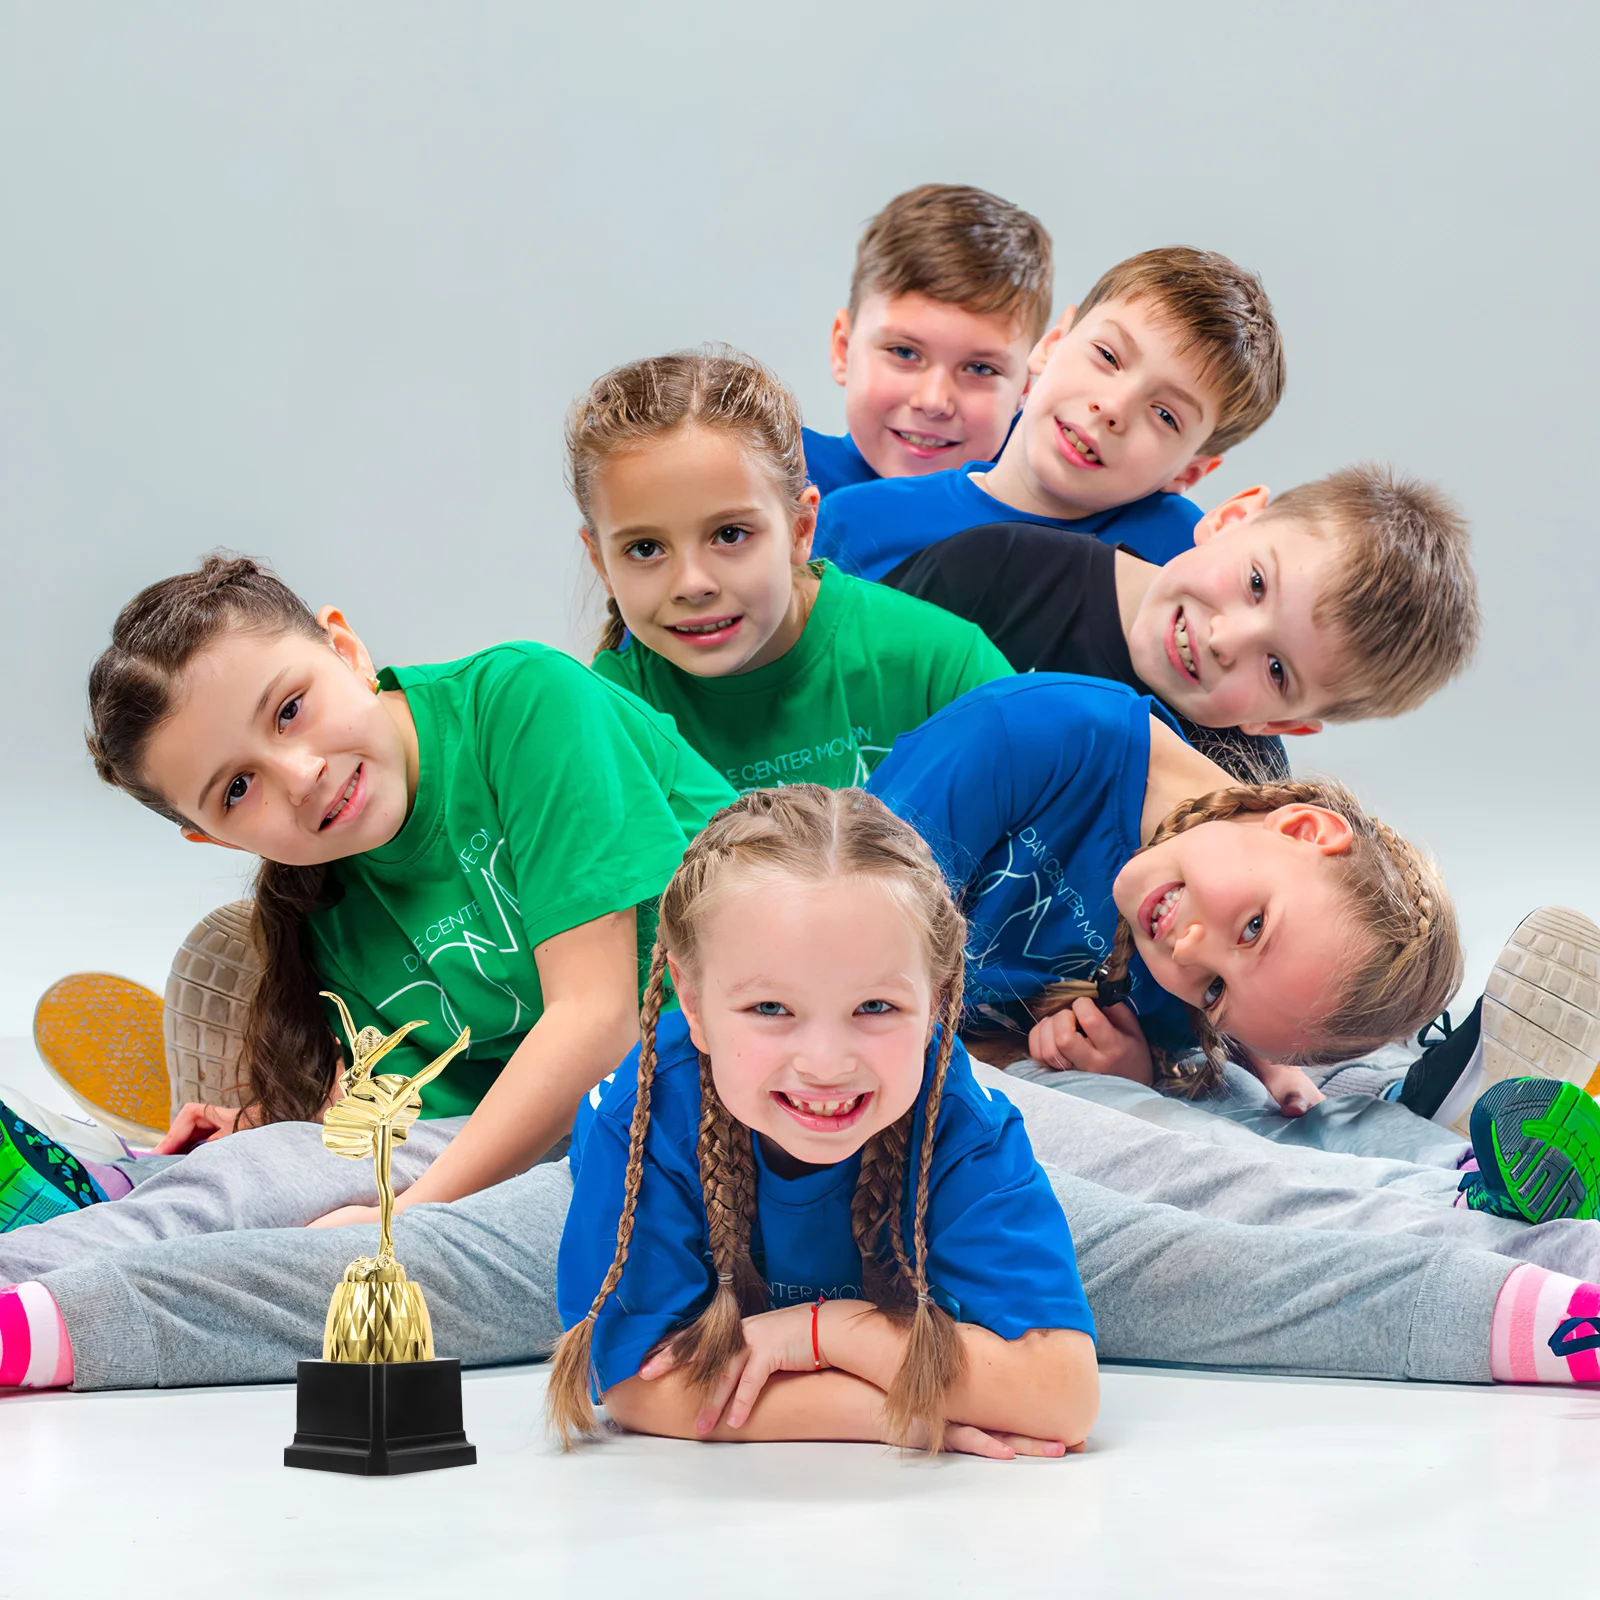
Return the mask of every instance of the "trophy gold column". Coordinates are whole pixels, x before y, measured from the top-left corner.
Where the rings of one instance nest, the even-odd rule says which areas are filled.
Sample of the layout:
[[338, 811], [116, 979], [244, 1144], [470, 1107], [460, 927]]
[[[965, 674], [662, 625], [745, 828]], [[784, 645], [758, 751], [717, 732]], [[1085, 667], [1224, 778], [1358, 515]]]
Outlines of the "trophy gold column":
[[358, 1031], [343, 998], [324, 991], [340, 1013], [350, 1050], [351, 1064], [340, 1076], [341, 1097], [325, 1111], [322, 1140], [330, 1152], [352, 1160], [373, 1159], [381, 1223], [377, 1253], [351, 1262], [333, 1293], [325, 1325], [322, 1361], [301, 1361], [297, 1374], [298, 1422], [294, 1443], [285, 1450], [285, 1464], [372, 1476], [475, 1463], [477, 1453], [462, 1431], [459, 1361], [436, 1361], [426, 1299], [394, 1256], [392, 1155], [422, 1111], [421, 1090], [471, 1043], [467, 1027], [447, 1050], [413, 1076], [373, 1073], [376, 1064], [423, 1022], [413, 1021], [387, 1036], [371, 1026]]

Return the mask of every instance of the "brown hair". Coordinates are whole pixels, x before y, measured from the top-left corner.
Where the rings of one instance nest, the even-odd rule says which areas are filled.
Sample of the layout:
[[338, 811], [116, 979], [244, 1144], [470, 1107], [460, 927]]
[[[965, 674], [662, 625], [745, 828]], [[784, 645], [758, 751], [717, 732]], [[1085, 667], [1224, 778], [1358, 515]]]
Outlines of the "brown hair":
[[[143, 759], [151, 734], [175, 710], [185, 668], [215, 639], [227, 632], [294, 633], [317, 639], [326, 638], [309, 608], [271, 572], [250, 559], [214, 553], [197, 570], [165, 579], [142, 590], [119, 612], [109, 645], [95, 662], [87, 685], [91, 726], [85, 738], [99, 777], [178, 825], [194, 827], [144, 778]], [[319, 984], [308, 947], [305, 920], [323, 893], [325, 868], [297, 867], [261, 860], [254, 887], [252, 935], [262, 959], [261, 979], [247, 1010], [242, 1055], [249, 1077], [251, 1121], [311, 1120], [320, 1114], [340, 1063], [339, 1051], [318, 999]]]
[[1294, 518], [1315, 533], [1339, 540], [1337, 575], [1318, 599], [1312, 621], [1335, 630], [1343, 641], [1348, 670], [1343, 697], [1320, 712], [1329, 721], [1395, 716], [1416, 707], [1463, 670], [1475, 652], [1480, 632], [1480, 612], [1467, 525], [1458, 508], [1437, 488], [1366, 462], [1290, 490], [1269, 503], [1261, 518]]
[[[796, 513], [807, 485], [800, 410], [793, 396], [772, 371], [743, 352], [724, 346], [707, 346], [624, 364], [604, 373], [570, 407], [565, 421], [566, 480], [592, 533], [592, 493], [595, 474], [608, 458], [656, 439], [687, 423], [734, 434], [766, 469]], [[596, 653], [621, 647], [627, 627], [613, 599], [607, 598], [607, 616]]]
[[1178, 246], [1147, 251], [1119, 263], [1101, 277], [1079, 303], [1072, 325], [1076, 326], [1094, 308], [1108, 301], [1149, 299], [1180, 333], [1181, 349], [1198, 351], [1203, 380], [1216, 394], [1219, 415], [1212, 434], [1194, 453], [1222, 453], [1244, 441], [1270, 417], [1281, 399], [1285, 383], [1285, 366], [1280, 332], [1261, 280], [1219, 253]]
[[[1341, 996], [1337, 1005], [1315, 1021], [1316, 1043], [1293, 1058], [1302, 1064], [1327, 1063], [1359, 1055], [1405, 1036], [1439, 1014], [1462, 980], [1463, 957], [1453, 904], [1433, 863], [1392, 829], [1368, 815], [1349, 791], [1333, 780], [1319, 779], [1227, 788], [1183, 803], [1161, 821], [1144, 850], [1204, 823], [1264, 814], [1290, 804], [1320, 805], [1344, 818], [1353, 831], [1351, 848], [1329, 860], [1341, 876], [1353, 932], [1350, 962], [1334, 983]], [[1232, 1047], [1198, 1008], [1188, 1007], [1205, 1059], [1198, 1071], [1158, 1058], [1157, 1075], [1165, 1088], [1192, 1096], [1218, 1086]], [[1047, 986], [1033, 1006], [1038, 1018], [1066, 1008], [1078, 997], [1096, 995], [1095, 981], [1069, 980]], [[1111, 955], [1102, 970], [1111, 980], [1125, 976], [1135, 945], [1128, 921], [1119, 917]]]
[[[692, 843], [661, 897], [656, 947], [642, 1010], [636, 1098], [615, 1255], [585, 1318], [566, 1332], [557, 1350], [546, 1404], [551, 1423], [566, 1444], [596, 1427], [590, 1397], [592, 1333], [597, 1316], [621, 1281], [628, 1256], [641, 1181], [668, 953], [683, 970], [695, 970], [706, 916], [722, 895], [753, 880], [873, 878], [895, 896], [924, 935], [941, 1032], [929, 1089], [912, 1192], [912, 1236], [908, 1250], [901, 1219], [916, 1106], [865, 1144], [851, 1210], [852, 1231], [862, 1258], [864, 1288], [879, 1309], [909, 1319], [909, 1342], [884, 1404], [891, 1439], [905, 1442], [921, 1424], [933, 1452], [942, 1442], [945, 1395], [963, 1368], [963, 1349], [953, 1320], [932, 1299], [927, 1278], [926, 1220], [932, 1157], [944, 1084], [961, 1013], [965, 926], [933, 857], [917, 832], [864, 791], [796, 785], [750, 793], [718, 813]], [[716, 1090], [711, 1060], [701, 1055], [698, 1160], [715, 1281], [705, 1310], [673, 1339], [673, 1349], [690, 1382], [706, 1392], [745, 1343], [741, 1318], [766, 1308], [765, 1291], [749, 1255], [750, 1228], [755, 1213], [756, 1179], [750, 1132], [728, 1112]]]
[[1051, 235], [1033, 215], [991, 193], [968, 186], [928, 184], [898, 195], [868, 222], [859, 242], [848, 307], [853, 320], [864, 296], [879, 293], [892, 298], [914, 293], [982, 315], [1012, 315], [1033, 344], [1049, 326], [1054, 273]]

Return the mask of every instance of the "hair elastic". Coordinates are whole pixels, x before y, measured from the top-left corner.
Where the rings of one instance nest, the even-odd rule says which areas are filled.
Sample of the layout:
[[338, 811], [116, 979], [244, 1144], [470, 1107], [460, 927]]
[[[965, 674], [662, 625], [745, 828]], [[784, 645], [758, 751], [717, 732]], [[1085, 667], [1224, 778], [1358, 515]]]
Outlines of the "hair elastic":
[[1109, 970], [1109, 962], [1102, 964], [1095, 972], [1093, 981], [1096, 985], [1096, 1003], [1102, 1011], [1120, 1003], [1126, 1002], [1130, 995], [1133, 981], [1129, 971], [1125, 970], [1121, 977], [1111, 978]]
[[811, 1337], [814, 1361], [814, 1370], [823, 1370], [826, 1365], [820, 1351], [818, 1324], [820, 1309], [827, 1297], [820, 1291], [817, 1300], [812, 1304]]
[[731, 1285], [733, 1281], [733, 1274], [730, 1272], [718, 1272], [717, 1279], [719, 1285]]

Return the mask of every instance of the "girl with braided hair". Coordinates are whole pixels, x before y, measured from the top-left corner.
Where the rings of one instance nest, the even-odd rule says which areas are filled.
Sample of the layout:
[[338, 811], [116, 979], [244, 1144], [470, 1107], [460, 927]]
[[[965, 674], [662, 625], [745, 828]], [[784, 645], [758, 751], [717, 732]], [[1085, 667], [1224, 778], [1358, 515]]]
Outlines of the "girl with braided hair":
[[583, 516], [582, 540], [607, 593], [608, 618], [593, 670], [672, 716], [682, 736], [740, 791], [799, 780], [837, 787], [861, 783], [898, 737], [970, 688], [1012, 672], [1004, 657], [974, 624], [937, 607], [809, 560], [819, 491], [807, 483], [799, 405], [774, 374], [742, 352], [712, 347], [629, 363], [604, 374], [571, 406], [566, 431], [568, 481]]
[[[467, 1025], [473, 1034], [467, 1056], [424, 1091], [422, 1142], [396, 1168], [405, 1188], [397, 1205], [457, 1199], [526, 1169], [566, 1136], [580, 1098], [637, 1038], [638, 992], [653, 942], [654, 901], [695, 831], [733, 793], [677, 735], [670, 722], [559, 652], [534, 643], [505, 644], [447, 664], [376, 669], [364, 643], [335, 607], [314, 613], [276, 577], [250, 559], [213, 556], [200, 569], [154, 583], [127, 604], [90, 676], [91, 751], [100, 775], [176, 825], [185, 839], [259, 857], [252, 930], [263, 968], [244, 1027], [245, 1108], [189, 1105], [178, 1114], [159, 1154], [223, 1138], [198, 1168], [213, 1175], [216, 1207], [173, 1204], [172, 1228], [371, 1220], [370, 1187], [324, 1159], [315, 1128], [342, 1065], [325, 990], [340, 993], [358, 1024], [388, 1033], [420, 1017], [427, 1024], [388, 1059], [414, 1073]], [[117, 1206], [94, 1205], [54, 1219], [89, 1249], [118, 1233]]]
[[[573, 1136], [574, 1190], [557, 1273], [563, 1324], [547, 1406], [565, 1440], [593, 1429], [592, 1392], [625, 1427], [684, 1438], [857, 1439], [998, 1456], [1059, 1453], [1082, 1444], [1098, 1407], [1093, 1331], [1065, 1219], [1012, 1104], [977, 1086], [955, 1030], [961, 1012], [964, 923], [918, 835], [863, 792], [806, 785], [751, 794], [710, 821], [664, 892], [640, 1042]], [[668, 979], [681, 999], [681, 1016], [661, 1015]]]

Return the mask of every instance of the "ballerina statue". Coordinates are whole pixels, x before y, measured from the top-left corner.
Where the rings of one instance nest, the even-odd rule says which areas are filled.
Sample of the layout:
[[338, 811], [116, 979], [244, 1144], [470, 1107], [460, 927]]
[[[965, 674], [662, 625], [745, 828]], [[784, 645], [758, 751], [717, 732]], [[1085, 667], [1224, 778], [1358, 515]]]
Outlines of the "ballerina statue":
[[404, 1141], [422, 1109], [421, 1089], [440, 1074], [470, 1043], [470, 1029], [464, 1027], [452, 1046], [412, 1077], [395, 1074], [373, 1075], [373, 1067], [423, 1021], [413, 1021], [386, 1037], [375, 1026], [358, 1030], [342, 997], [323, 991], [339, 1010], [352, 1060], [339, 1079], [343, 1097], [329, 1105], [324, 1118], [322, 1141], [331, 1152], [354, 1161], [372, 1156], [379, 1198], [380, 1230], [378, 1253], [350, 1263], [330, 1302], [324, 1336], [323, 1359], [330, 1362], [373, 1363], [428, 1361], [433, 1359], [431, 1323], [420, 1286], [408, 1280], [403, 1266], [394, 1259], [392, 1232], [394, 1201], [391, 1166], [394, 1145]]

